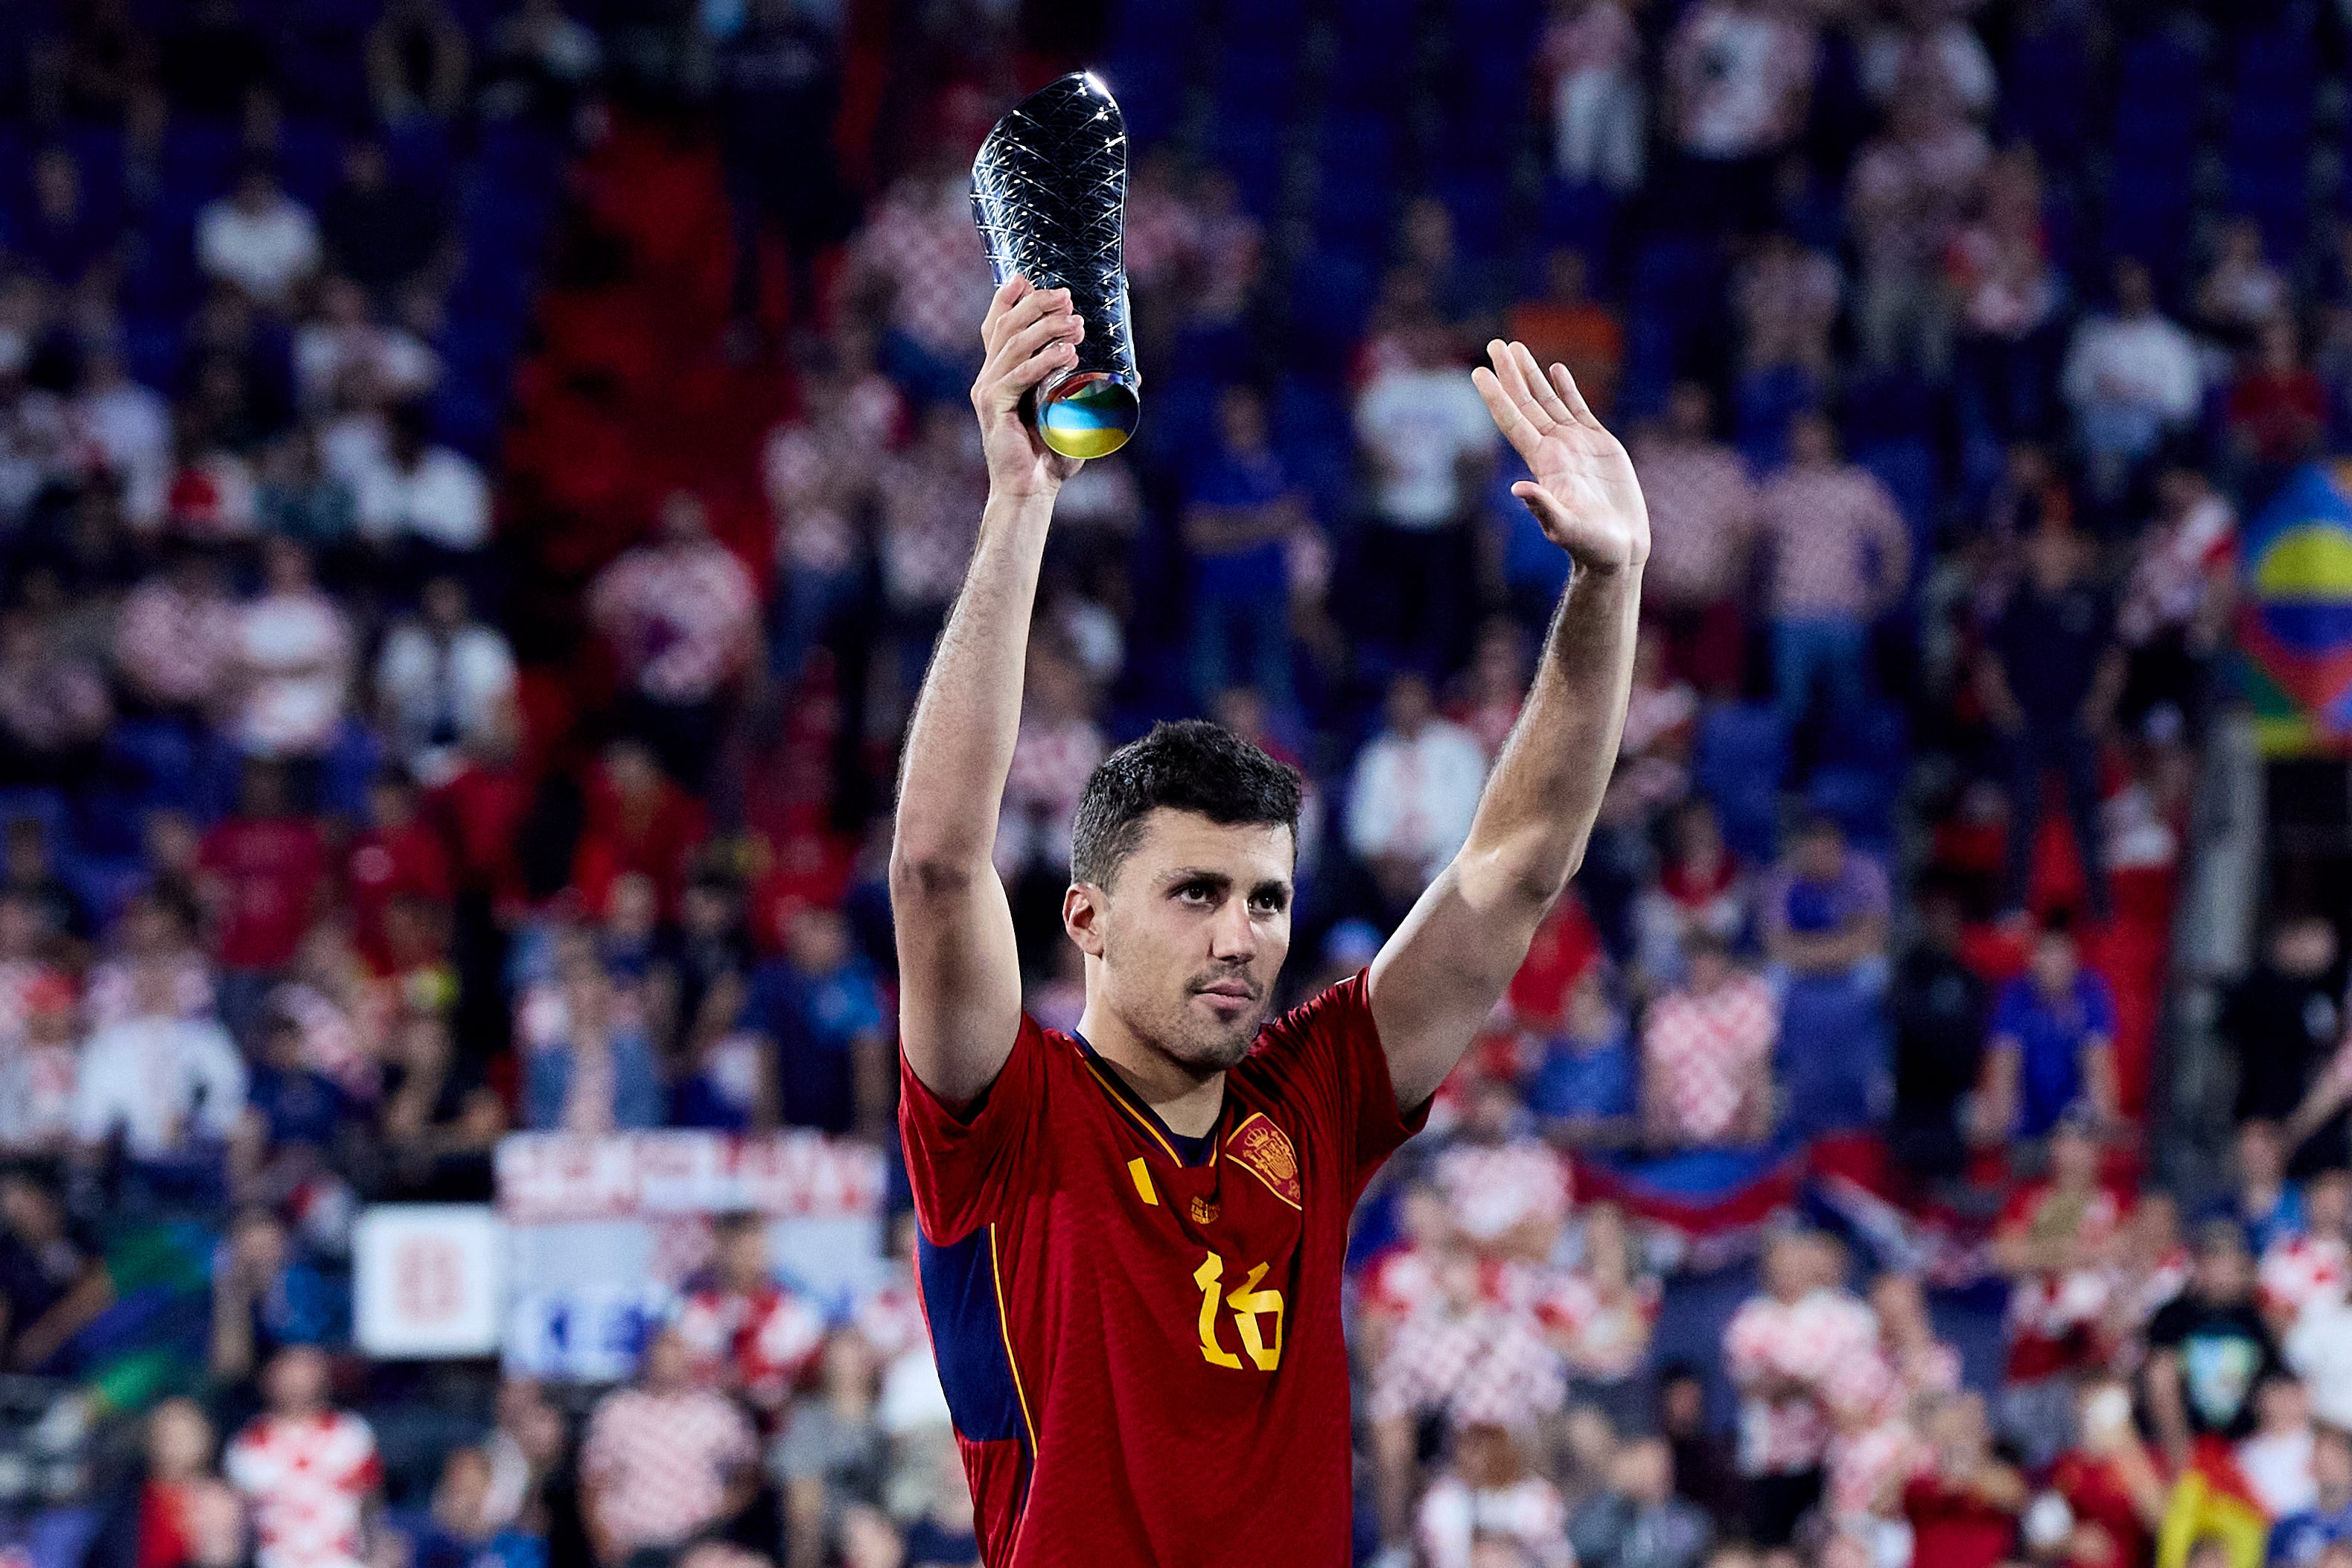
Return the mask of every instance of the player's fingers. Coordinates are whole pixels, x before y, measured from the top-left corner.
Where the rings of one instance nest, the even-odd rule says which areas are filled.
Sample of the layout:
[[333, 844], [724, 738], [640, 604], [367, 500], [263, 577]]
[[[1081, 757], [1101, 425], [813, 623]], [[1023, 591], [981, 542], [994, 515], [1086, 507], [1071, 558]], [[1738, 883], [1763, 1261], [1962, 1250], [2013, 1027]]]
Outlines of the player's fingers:
[[1550, 379], [1555, 388], [1572, 414], [1579, 421], [1596, 429], [1604, 428], [1591, 410], [1587, 400], [1566, 366], [1556, 363], [1550, 368]]
[[1490, 341], [1487, 349], [1493, 371], [1504, 392], [1526, 420], [1538, 432], [1549, 427], [1548, 414], [1528, 384], [1525, 372], [1511, 346], [1497, 339]]
[[1057, 341], [1049, 342], [1012, 367], [997, 383], [1001, 397], [1012, 404], [1054, 373], [1075, 363], [1076, 355], [1075, 343]]
[[1033, 287], [1024, 273], [1015, 272], [1005, 279], [993, 291], [981, 328], [984, 354], [992, 351], [997, 336], [999, 323], [1003, 316]]
[[1495, 372], [1484, 365], [1471, 371], [1474, 386], [1485, 403], [1500, 433], [1524, 454], [1523, 441], [1532, 441], [1534, 434], [1517, 405], [1511, 400]]
[[1527, 507], [1549, 539], [1573, 552], [1581, 542], [1581, 529], [1572, 513], [1541, 485], [1532, 481], [1521, 480], [1511, 486], [1511, 493]]
[[1031, 287], [1014, 300], [995, 320], [988, 345], [992, 357], [1002, 349], [1006, 341], [1045, 315], [1057, 309], [1066, 308], [1068, 297], [1067, 289], [1046, 289]]
[[1555, 387], [1548, 381], [1533, 354], [1523, 343], [1514, 341], [1510, 346], [1513, 359], [1517, 363], [1534, 395], [1549, 415], [1561, 423], [1571, 422], [1572, 416], [1569, 405], [1562, 400]]
[[1003, 376], [1052, 342], [1064, 342], [1073, 344], [1084, 339], [1084, 321], [1073, 313], [1064, 310], [1044, 316], [1004, 342], [992, 358], [990, 369], [994, 375]]

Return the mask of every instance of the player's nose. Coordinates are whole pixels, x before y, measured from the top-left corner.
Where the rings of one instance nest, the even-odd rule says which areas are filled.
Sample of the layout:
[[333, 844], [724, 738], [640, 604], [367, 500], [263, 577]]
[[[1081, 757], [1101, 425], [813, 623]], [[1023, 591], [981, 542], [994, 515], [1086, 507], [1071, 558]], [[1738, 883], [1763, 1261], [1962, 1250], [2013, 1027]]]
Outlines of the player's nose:
[[1211, 927], [1212, 955], [1222, 962], [1246, 962], [1256, 956], [1257, 934], [1244, 899], [1236, 898], [1227, 901], [1219, 910]]

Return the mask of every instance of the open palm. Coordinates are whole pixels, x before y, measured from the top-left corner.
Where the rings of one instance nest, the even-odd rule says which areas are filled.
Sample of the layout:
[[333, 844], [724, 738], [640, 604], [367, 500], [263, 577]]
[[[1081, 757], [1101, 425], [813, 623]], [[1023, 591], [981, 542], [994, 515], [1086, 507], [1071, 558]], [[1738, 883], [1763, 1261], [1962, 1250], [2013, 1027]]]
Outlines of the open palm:
[[1642, 564], [1650, 552], [1647, 512], [1631, 461], [1622, 445], [1598, 421], [1564, 366], [1554, 364], [1548, 380], [1525, 345], [1496, 340], [1487, 345], [1491, 366], [1473, 370], [1473, 380], [1500, 431], [1525, 461], [1534, 479], [1515, 483], [1511, 491], [1528, 506], [1548, 537], [1566, 551], [1581, 568], [1607, 572]]

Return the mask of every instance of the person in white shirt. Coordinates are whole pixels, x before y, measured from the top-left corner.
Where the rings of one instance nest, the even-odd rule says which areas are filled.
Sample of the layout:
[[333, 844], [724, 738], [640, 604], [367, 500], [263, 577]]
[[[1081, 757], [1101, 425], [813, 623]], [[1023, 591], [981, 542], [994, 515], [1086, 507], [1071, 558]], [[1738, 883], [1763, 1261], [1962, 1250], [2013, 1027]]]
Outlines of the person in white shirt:
[[2157, 311], [2153, 283], [2145, 265], [2127, 257], [2115, 265], [2115, 313], [2090, 318], [2075, 331], [2062, 376], [2062, 392], [2074, 413], [2078, 433], [2090, 460], [2090, 481], [2095, 494], [2105, 500], [2120, 496], [2135, 465], [2153, 453], [2167, 434], [2193, 419], [2200, 406], [2200, 375], [2195, 346], [2186, 331]]
[[509, 710], [517, 686], [517, 667], [507, 639], [496, 629], [473, 618], [464, 585], [453, 576], [429, 580], [422, 593], [420, 616], [399, 623], [386, 638], [373, 676], [388, 741], [401, 752], [414, 776], [431, 786], [457, 770], [463, 742], [486, 733]]
[[2318, 1497], [2312, 1467], [2315, 1443], [2311, 1403], [2301, 1383], [2281, 1374], [2263, 1381], [2253, 1394], [2259, 1428], [2236, 1445], [2236, 1460], [2258, 1499], [2273, 1519], [2282, 1519], [2313, 1507]]
[[356, 485], [358, 522], [361, 534], [382, 548], [422, 547], [426, 553], [464, 554], [478, 550], [488, 540], [490, 519], [490, 492], [481, 471], [461, 453], [429, 443], [429, 412], [422, 405], [405, 404], [393, 410], [382, 460], [363, 467]]
[[317, 225], [308, 209], [284, 194], [266, 164], [247, 164], [229, 195], [206, 204], [196, 217], [195, 246], [199, 266], [207, 276], [233, 284], [257, 304], [280, 309], [294, 288], [309, 279], [320, 264], [321, 246]]
[[413, 332], [374, 321], [366, 290], [348, 277], [330, 277], [320, 288], [318, 314], [296, 331], [293, 356], [298, 402], [307, 410], [327, 407], [340, 390], [357, 378], [364, 382], [373, 395], [394, 401], [415, 398], [430, 390], [441, 369], [435, 353]]
[[1395, 677], [1387, 698], [1387, 728], [1365, 748], [1355, 767], [1347, 821], [1348, 846], [1370, 873], [1384, 902], [1402, 914], [1466, 840], [1486, 771], [1483, 751], [1468, 731], [1437, 717], [1429, 686], [1421, 676], [1408, 672]]
[[224, 1142], [237, 1124], [247, 1101], [247, 1076], [243, 1060], [225, 1029], [215, 1019], [184, 1017], [177, 1009], [173, 969], [164, 964], [142, 964], [132, 977], [132, 1016], [96, 1031], [83, 1048], [73, 1117], [74, 1136], [82, 1145], [98, 1146], [119, 1132], [133, 1159], [161, 1159], [178, 1152], [194, 1138]]
[[312, 756], [328, 749], [347, 712], [353, 638], [342, 611], [314, 584], [310, 553], [298, 542], [272, 537], [263, 546], [265, 591], [243, 608], [238, 616], [237, 657], [243, 670], [242, 695], [232, 732], [251, 753], [269, 757]]
[[82, 384], [68, 407], [68, 416], [78, 436], [121, 484], [124, 520], [142, 533], [151, 532], [162, 522], [173, 468], [173, 422], [169, 405], [159, 394], [131, 378], [120, 343], [102, 339], [91, 348], [85, 361]]
[[1429, 320], [1400, 327], [1391, 335], [1405, 357], [1375, 375], [1357, 399], [1353, 421], [1371, 479], [1372, 525], [1366, 537], [1366, 582], [1376, 586], [1380, 602], [1366, 606], [1365, 624], [1417, 664], [1451, 663], [1466, 634], [1470, 609], [1464, 588], [1473, 578], [1470, 531], [1465, 521], [1497, 451], [1497, 437], [1478, 395], [1459, 367], [1444, 328]]

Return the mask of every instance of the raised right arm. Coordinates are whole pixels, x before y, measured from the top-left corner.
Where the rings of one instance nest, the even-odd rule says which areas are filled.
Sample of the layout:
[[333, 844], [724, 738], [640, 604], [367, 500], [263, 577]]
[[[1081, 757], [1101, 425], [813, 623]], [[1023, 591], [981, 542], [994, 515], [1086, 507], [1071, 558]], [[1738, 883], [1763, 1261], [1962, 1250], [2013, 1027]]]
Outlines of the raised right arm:
[[920, 1082], [949, 1107], [961, 1109], [986, 1092], [1010, 1054], [1018, 1034], [1021, 1005], [1018, 955], [1009, 902], [990, 860], [1018, 726], [1030, 621], [1053, 505], [1061, 485], [1080, 466], [1045, 448], [1019, 414], [1022, 397], [1046, 374], [1071, 363], [1083, 331], [1064, 290], [1039, 290], [1016, 276], [997, 290], [982, 331], [986, 359], [971, 393], [987, 455], [991, 490], [966, 580], [936, 647], [909, 728], [902, 768], [889, 877], [901, 985], [900, 1032], [906, 1059]]

